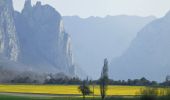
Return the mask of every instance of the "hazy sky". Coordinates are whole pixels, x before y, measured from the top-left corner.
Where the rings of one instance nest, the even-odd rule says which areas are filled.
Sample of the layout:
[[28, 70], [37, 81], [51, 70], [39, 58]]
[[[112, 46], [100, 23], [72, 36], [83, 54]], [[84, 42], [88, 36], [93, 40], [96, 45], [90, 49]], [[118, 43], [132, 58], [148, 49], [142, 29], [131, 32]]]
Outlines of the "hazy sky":
[[[133, 15], [146, 16], [153, 15], [159, 17], [165, 15], [165, 13], [169, 11], [170, 9], [170, 0], [32, 0], [32, 2], [34, 5], [36, 1], [42, 1], [43, 4], [49, 4], [54, 7], [55, 7], [57, 11], [58, 11], [63, 15], [77, 15], [81, 17], [97, 16], [101, 16], [102, 17], [108, 15], [120, 15], [124, 14], [129, 15]], [[13, 0], [14, 2], [14, 8], [20, 11], [22, 8], [25, 0]]]

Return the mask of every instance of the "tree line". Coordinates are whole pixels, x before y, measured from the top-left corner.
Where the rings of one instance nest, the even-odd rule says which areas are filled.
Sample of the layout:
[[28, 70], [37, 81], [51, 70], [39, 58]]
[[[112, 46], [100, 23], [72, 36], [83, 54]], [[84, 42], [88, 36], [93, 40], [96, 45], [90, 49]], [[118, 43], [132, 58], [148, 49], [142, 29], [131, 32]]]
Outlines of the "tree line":
[[[170, 80], [166, 80], [163, 82], [159, 83], [155, 81], [151, 81], [144, 77], [143, 78], [137, 79], [120, 80], [118, 80], [108, 79], [108, 85], [121, 85], [136, 86], [170, 86]], [[48, 79], [44, 79], [46, 80], [42, 83], [40, 84], [49, 84], [64, 85], [62, 84], [67, 85], [78, 85], [82, 84], [84, 80], [81, 80], [81, 79], [77, 77], [69, 78], [70, 77], [58, 78], [52, 77]], [[24, 76], [26, 77], [17, 77], [11, 80], [9, 83], [24, 83], [22, 84], [26, 83], [39, 84], [39, 81], [35, 79], [33, 80], [28, 76]], [[96, 80], [85, 80], [89, 82], [86, 83], [93, 85], [91, 84], [99, 85], [100, 83], [100, 79]]]
[[[170, 81], [166, 81], [159, 83], [155, 81], [151, 81], [147, 79], [144, 77], [143, 78], [137, 79], [128, 79], [127, 81], [125, 80], [116, 80], [108, 79], [108, 85], [120, 85], [135, 86], [170, 86]], [[75, 78], [71, 78], [59, 79], [61, 78], [57, 79], [53, 79], [53, 78], [49, 80], [47, 80], [43, 83], [46, 84], [57, 84], [62, 85], [60, 84], [73, 85], [78, 85], [82, 84], [84, 80], [82, 80], [78, 78], [73, 77]], [[100, 85], [100, 79], [96, 80], [86, 80], [88, 84], [92, 85], [94, 84], [96, 85]]]

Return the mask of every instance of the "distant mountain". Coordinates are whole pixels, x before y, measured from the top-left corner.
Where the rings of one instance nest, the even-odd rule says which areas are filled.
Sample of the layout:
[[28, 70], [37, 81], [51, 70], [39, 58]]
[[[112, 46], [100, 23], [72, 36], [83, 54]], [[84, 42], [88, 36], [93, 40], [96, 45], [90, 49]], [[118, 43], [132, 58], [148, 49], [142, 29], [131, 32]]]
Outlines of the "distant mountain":
[[169, 29], [170, 23], [170, 11], [165, 17], [158, 19], [152, 22], [146, 26], [139, 32], [138, 33], [136, 37], [132, 42], [130, 46], [122, 56], [117, 58], [113, 60], [112, 65], [111, 63], [110, 74], [111, 78], [116, 79], [122, 79], [146, 77], [150, 79], [155, 80], [161, 81], [165, 80], [166, 75], [170, 74], [170, 52], [169, 54], [170, 48], [170, 27]]
[[78, 67], [79, 66], [87, 72], [87, 74], [88, 74], [94, 78], [99, 78], [103, 63], [103, 59], [106, 57], [109, 59], [120, 56], [129, 46], [130, 42], [135, 38], [137, 32], [143, 28], [144, 26], [156, 18], [152, 17], [147, 17], [129, 16], [121, 15], [119, 16], [108, 16], [103, 18], [95, 17], [84, 18], [80, 18], [77, 16], [64, 16], [63, 19], [66, 30], [71, 34], [73, 43], [73, 48], [75, 59], [78, 63]]
[[[0, 69], [3, 68], [3, 70], [9, 69], [8, 70], [7, 72], [10, 72], [15, 69], [15, 70], [30, 71], [41, 73], [63, 73], [70, 76], [74, 76], [75, 75], [75, 71], [72, 54], [71, 45], [71, 39], [68, 33], [65, 31], [61, 15], [53, 8], [51, 6], [47, 5], [41, 5], [41, 2], [37, 2], [37, 4], [33, 6], [31, 4], [31, 0], [26, 0], [24, 8], [21, 13], [14, 11], [13, 8], [12, 0], [0, 0], [0, 59], [2, 59], [0, 62]], [[2, 76], [3, 75], [1, 75], [0, 80]]]

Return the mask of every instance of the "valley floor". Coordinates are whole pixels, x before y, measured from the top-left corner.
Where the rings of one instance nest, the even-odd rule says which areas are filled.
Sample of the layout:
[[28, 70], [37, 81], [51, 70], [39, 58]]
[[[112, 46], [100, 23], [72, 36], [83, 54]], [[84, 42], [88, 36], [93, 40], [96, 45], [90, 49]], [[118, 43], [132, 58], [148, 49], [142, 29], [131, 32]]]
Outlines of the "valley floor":
[[[0, 85], [0, 92], [3, 93], [18, 93], [35, 94], [42, 94], [46, 95], [44, 94], [51, 95], [65, 95], [69, 96], [67, 95], [76, 96], [81, 96], [81, 94], [79, 90], [78, 89], [78, 85]], [[141, 86], [108, 86], [108, 88], [107, 95], [112, 96], [123, 96], [127, 95], [130, 96], [134, 96], [139, 94], [140, 90], [145, 88], [147, 87]], [[99, 96], [100, 94], [100, 90], [99, 86], [95, 85], [97, 86], [94, 86], [94, 95]], [[93, 90], [93, 86], [90, 86], [90, 89]]]
[[[70, 96], [66, 97], [60, 97], [52, 96], [54, 97], [50, 96], [52, 97], [48, 96], [40, 95], [39, 96], [34, 94], [34, 95], [31, 96], [30, 94], [29, 96], [27, 95], [23, 96], [25, 95], [15, 94], [2, 94], [1, 92], [0, 96], [0, 100], [83, 100], [83, 98], [81, 97], [68, 97]], [[108, 100], [140, 100], [136, 98], [131, 98], [121, 97], [112, 97], [105, 99]], [[98, 97], [94, 97], [96, 98], [91, 97], [87, 97], [86, 100], [102, 100]]]
[[[83, 100], [80, 92], [78, 89], [78, 85], [0, 85], [0, 100]], [[140, 95], [140, 90], [145, 88], [147, 87], [141, 86], [109, 86], [108, 89], [108, 93], [107, 91], [108, 98], [105, 100], [139, 100], [136, 95]], [[87, 97], [86, 100], [102, 100], [100, 98], [100, 93], [99, 86], [95, 86], [94, 89], [94, 93], [95, 95], [94, 99], [92, 95]], [[90, 89], [93, 90], [93, 86], [90, 86]], [[159, 90], [164, 89], [166, 88], [159, 88]], [[163, 99], [159, 99], [157, 100], [161, 100]], [[165, 98], [164, 100], [166, 100]], [[167, 100], [169, 100], [168, 98]]]
[[[0, 100], [83, 100], [83, 98], [81, 97], [50, 97], [46, 96], [48, 97], [42, 96], [44, 97], [40, 96], [33, 96], [33, 94], [31, 98], [31, 96], [25, 96], [21, 95], [23, 96], [16, 95], [18, 96], [3, 94], [4, 95], [0, 94]], [[132, 97], [128, 98], [130, 97], [126, 97], [120, 96], [122, 97], [109, 97], [104, 100], [141, 100], [137, 97]], [[98, 97], [92, 98], [94, 97], [86, 97], [86, 99], [84, 100], [100, 100], [102, 99]], [[155, 100], [168, 100], [170, 99], [165, 99], [158, 98], [158, 99]], [[146, 100], [148, 100], [147, 98]]]

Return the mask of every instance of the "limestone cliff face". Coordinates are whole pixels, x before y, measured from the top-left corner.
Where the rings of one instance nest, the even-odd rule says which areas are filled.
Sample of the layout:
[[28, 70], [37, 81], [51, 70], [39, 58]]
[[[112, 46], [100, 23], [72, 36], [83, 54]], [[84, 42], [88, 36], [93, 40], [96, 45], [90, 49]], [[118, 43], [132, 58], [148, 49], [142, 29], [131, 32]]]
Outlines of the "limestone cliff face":
[[30, 0], [26, 0], [24, 8], [21, 13], [22, 14], [16, 14], [16, 23], [19, 40], [20, 42], [21, 52], [19, 56], [19, 61], [25, 64], [30, 66], [34, 66], [36, 68], [40, 69], [45, 72], [47, 71], [56, 73], [57, 72], [63, 72], [67, 74], [72, 75], [74, 74], [74, 70], [72, 58], [71, 43], [70, 37], [65, 31], [61, 15], [53, 8], [51, 6], [47, 5], [41, 5], [41, 2], [37, 2], [36, 5], [32, 6]]
[[16, 29], [14, 22], [14, 17], [12, 16], [14, 16], [12, 4], [12, 0], [0, 0], [0, 54], [5, 57], [13, 61], [17, 61], [18, 59], [19, 50], [17, 34]]
[[20, 63], [28, 67], [25, 70], [31, 69], [29, 70], [45, 73], [57, 73], [62, 72], [67, 75], [74, 75], [74, 68], [72, 56], [71, 45], [71, 39], [69, 35], [65, 31], [61, 15], [53, 8], [51, 6], [47, 5], [41, 5], [41, 2], [37, 2], [37, 4], [33, 6], [31, 4], [31, 0], [26, 0], [24, 8], [21, 13], [13, 11], [12, 0], [0, 0], [0, 56], [5, 57], [9, 60], [17, 62], [15, 63]]

